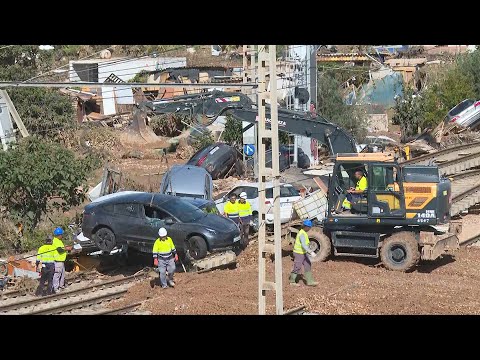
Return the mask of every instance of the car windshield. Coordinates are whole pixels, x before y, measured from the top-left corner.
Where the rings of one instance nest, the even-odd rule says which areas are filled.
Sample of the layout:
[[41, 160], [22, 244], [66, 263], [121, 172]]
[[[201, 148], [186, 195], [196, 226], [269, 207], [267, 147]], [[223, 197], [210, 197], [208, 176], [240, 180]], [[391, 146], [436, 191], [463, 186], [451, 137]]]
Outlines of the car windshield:
[[167, 211], [183, 222], [186, 223], [194, 222], [199, 219], [205, 216], [205, 213], [197, 207], [184, 200], [180, 199], [173, 199], [166, 202], [162, 203], [162, 207]]

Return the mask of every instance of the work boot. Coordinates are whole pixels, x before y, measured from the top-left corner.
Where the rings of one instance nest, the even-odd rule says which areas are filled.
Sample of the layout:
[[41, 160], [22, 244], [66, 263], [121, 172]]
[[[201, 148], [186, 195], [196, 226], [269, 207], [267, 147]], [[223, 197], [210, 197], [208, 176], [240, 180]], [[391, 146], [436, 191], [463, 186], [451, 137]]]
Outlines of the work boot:
[[175, 287], [175, 282], [173, 280], [169, 280], [168, 283], [169, 286], [174, 287]]
[[289, 282], [290, 280], [290, 285], [297, 286], [298, 286], [300, 285], [296, 282], [298, 274], [297, 276], [297, 274], [292, 272], [290, 275]]
[[305, 272], [304, 276], [306, 281], [306, 285], [309, 286], [317, 286], [318, 284], [318, 282], [315, 282], [313, 279], [313, 277], [312, 272]]

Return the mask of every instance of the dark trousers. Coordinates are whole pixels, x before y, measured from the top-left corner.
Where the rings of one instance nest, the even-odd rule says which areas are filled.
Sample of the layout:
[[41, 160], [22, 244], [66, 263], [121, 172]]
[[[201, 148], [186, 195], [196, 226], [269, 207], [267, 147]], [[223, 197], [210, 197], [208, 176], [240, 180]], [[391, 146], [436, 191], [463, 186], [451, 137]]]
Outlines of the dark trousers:
[[[40, 281], [40, 283], [37, 289], [35, 294], [38, 296], [42, 296], [49, 295], [53, 293], [53, 279], [55, 271], [55, 267], [54, 263], [45, 264], [45, 267], [42, 267]], [[47, 288], [45, 292], [45, 286], [47, 282]]]
[[310, 272], [311, 270], [311, 263], [309, 259], [306, 254], [300, 254], [293, 252], [294, 258], [294, 262], [293, 273], [297, 274], [297, 275], [301, 273], [302, 267], [303, 267], [305, 272]]
[[240, 223], [241, 240], [241, 244], [244, 248], [247, 247], [247, 246], [249, 242], [249, 233], [250, 225], [249, 221], [245, 220], [244, 222]]

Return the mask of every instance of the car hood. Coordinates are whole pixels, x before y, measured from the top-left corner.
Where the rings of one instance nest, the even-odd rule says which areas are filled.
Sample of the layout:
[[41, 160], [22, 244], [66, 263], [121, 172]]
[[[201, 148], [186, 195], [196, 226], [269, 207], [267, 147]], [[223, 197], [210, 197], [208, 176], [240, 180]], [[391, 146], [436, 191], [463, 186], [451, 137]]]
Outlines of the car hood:
[[233, 231], [238, 229], [235, 223], [231, 220], [224, 217], [212, 214], [208, 214], [203, 217], [196, 222], [198, 224], [222, 232], [228, 232]]

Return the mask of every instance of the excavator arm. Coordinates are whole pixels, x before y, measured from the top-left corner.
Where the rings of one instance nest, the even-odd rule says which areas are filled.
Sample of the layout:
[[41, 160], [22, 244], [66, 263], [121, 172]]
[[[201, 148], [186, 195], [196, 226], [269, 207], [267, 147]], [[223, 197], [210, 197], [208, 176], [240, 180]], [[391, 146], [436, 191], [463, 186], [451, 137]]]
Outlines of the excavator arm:
[[[190, 116], [199, 123], [201, 118], [207, 118], [209, 124], [213, 123], [219, 116], [229, 114], [238, 120], [255, 124], [258, 120], [258, 109], [248, 96], [241, 93], [230, 93], [218, 91], [212, 92], [179, 96], [163, 100], [149, 101], [140, 104], [140, 108], [155, 114], [163, 114], [176, 113]], [[347, 131], [319, 116], [313, 116], [307, 113], [278, 108], [278, 124], [280, 130], [295, 134], [317, 139], [322, 144], [326, 146], [332, 155], [339, 153], [357, 153], [355, 140]], [[270, 117], [270, 106], [266, 105], [267, 127]]]

